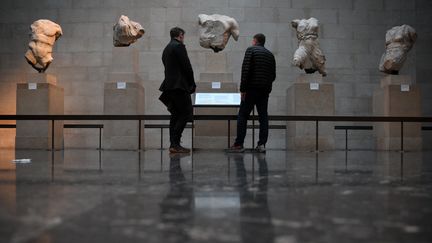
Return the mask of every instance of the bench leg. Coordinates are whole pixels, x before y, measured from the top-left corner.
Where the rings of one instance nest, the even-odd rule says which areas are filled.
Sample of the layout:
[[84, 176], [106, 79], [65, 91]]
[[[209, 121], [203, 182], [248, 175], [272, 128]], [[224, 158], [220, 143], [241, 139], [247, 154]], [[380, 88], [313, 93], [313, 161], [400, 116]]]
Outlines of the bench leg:
[[319, 142], [318, 138], [319, 132], [319, 122], [320, 121], [316, 120], [316, 147], [315, 145], [316, 151], [314, 152], [318, 153], [319, 151]]
[[254, 148], [255, 136], [255, 119], [254, 121], [255, 113], [255, 107], [253, 107], [252, 116], [252, 149]]
[[345, 129], [345, 150], [348, 151], [348, 131], [349, 130]]
[[99, 128], [99, 150], [101, 150], [102, 139], [101, 136], [101, 130], [103, 129]]
[[195, 149], [194, 148], [194, 120], [192, 120], [191, 135], [191, 150]]
[[138, 137], [138, 150], [141, 150], [141, 120], [139, 120], [139, 125], [138, 134], [139, 132]]
[[228, 142], [227, 147], [228, 148], [230, 148], [230, 135], [231, 137], [230, 131], [231, 127], [230, 120], [228, 120], [228, 131], [227, 135], [228, 133], [227, 140], [227, 144]]
[[401, 133], [401, 137], [400, 152], [403, 153], [404, 151], [404, 123], [402, 120], [400, 124]]
[[159, 141], [161, 141], [160, 145], [160, 149], [163, 150], [163, 128], [162, 127], [160, 128], [161, 134], [160, 132], [161, 140]]
[[52, 141], [51, 148], [53, 152], [55, 148], [55, 135], [54, 131], [55, 127], [54, 126], [55, 120], [52, 120], [52, 135], [51, 133], [52, 137]]

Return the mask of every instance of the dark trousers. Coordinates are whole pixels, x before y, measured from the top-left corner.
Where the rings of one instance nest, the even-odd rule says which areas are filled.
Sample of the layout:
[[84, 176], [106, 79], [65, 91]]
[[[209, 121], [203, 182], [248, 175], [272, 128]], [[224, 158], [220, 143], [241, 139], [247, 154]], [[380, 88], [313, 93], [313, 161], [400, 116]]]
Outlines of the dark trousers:
[[185, 127], [188, 121], [192, 121], [193, 117], [193, 111], [191, 98], [190, 94], [184, 91], [180, 90], [174, 90], [170, 91], [165, 91], [167, 96], [171, 103], [168, 109], [171, 114], [169, 128], [170, 136], [170, 140], [171, 146], [175, 146], [180, 145], [181, 138]]
[[247, 128], [247, 121], [252, 110], [256, 106], [258, 112], [260, 125], [259, 128], [259, 138], [258, 145], [265, 145], [267, 141], [268, 137], [268, 103], [269, 93], [266, 91], [255, 90], [251, 90], [246, 92], [245, 100], [241, 102], [239, 111], [238, 115], [237, 126], [237, 137], [235, 141], [235, 145], [243, 145], [246, 134]]

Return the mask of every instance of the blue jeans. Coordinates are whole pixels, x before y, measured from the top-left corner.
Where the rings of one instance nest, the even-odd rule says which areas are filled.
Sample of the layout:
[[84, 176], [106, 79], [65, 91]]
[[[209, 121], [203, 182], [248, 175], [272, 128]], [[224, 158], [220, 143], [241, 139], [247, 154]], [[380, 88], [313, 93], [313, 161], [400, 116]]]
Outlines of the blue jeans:
[[243, 145], [246, 134], [247, 128], [247, 121], [252, 110], [256, 106], [258, 112], [259, 120], [259, 138], [258, 145], [265, 145], [267, 141], [268, 137], [268, 103], [269, 93], [265, 91], [255, 90], [248, 90], [246, 94], [244, 101], [241, 102], [239, 111], [238, 115], [237, 126], [237, 137], [235, 141], [235, 145]]

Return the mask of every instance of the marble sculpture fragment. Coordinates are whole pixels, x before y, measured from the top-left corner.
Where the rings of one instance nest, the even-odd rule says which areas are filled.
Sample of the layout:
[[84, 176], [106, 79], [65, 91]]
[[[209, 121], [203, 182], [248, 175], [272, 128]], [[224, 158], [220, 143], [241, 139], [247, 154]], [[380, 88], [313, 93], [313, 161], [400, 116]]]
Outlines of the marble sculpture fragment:
[[237, 42], [239, 35], [239, 26], [236, 20], [228, 16], [216, 14], [211, 15], [201, 14], [198, 16], [199, 22], [199, 42], [202, 47], [211, 49], [215, 52], [218, 52], [224, 49], [231, 35]]
[[313, 73], [317, 71], [323, 76], [326, 76], [325, 65], [326, 60], [324, 55], [319, 45], [318, 39], [319, 27], [319, 21], [315, 18], [311, 18], [309, 19], [296, 19], [291, 22], [292, 26], [296, 29], [296, 34], [299, 42], [298, 47], [294, 54], [293, 61], [294, 65], [298, 66], [300, 69], [304, 69], [306, 73]]
[[57, 24], [49, 20], [44, 19], [40, 19], [32, 23], [30, 27], [30, 41], [28, 45], [29, 49], [26, 53], [25, 57], [28, 63], [36, 70], [41, 73], [45, 72], [53, 60], [52, 54], [54, 42], [63, 34], [60, 25]]
[[417, 38], [417, 35], [415, 29], [408, 25], [404, 25], [400, 26], [396, 26], [386, 32], [386, 48], [385, 52], [382, 56], [379, 67], [379, 71], [390, 74], [398, 74], [404, 63], [407, 57], [408, 52], [410, 51], [414, 44]]
[[127, 16], [121, 15], [121, 16], [118, 21], [113, 27], [113, 45], [116, 47], [125, 47], [135, 42], [144, 35], [145, 31], [143, 27], [138, 23], [130, 20]]

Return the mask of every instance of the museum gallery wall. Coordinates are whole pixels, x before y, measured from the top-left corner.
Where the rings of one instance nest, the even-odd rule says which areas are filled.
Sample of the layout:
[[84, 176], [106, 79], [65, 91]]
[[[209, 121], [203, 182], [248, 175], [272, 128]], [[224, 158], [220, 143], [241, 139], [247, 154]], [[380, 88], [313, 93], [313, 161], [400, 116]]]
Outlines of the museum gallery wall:
[[[286, 91], [305, 70], [327, 75], [324, 80], [334, 84], [335, 115], [373, 115], [373, 95], [385, 74], [399, 71], [400, 75], [409, 75], [422, 91], [421, 110], [422, 115], [432, 115], [431, 99], [432, 87], [428, 79], [432, 73], [432, 68], [430, 64], [432, 32], [430, 26], [432, 4], [428, 1], [394, 1], [386, 0], [366, 1], [350, 0], [314, 1], [286, 0], [282, 1], [266, 0], [225, 0], [209, 1], [199, 0], [177, 1], [164, 0], [88, 1], [75, 0], [57, 1], [6, 1], [0, 6], [0, 90], [1, 114], [16, 114], [16, 83], [27, 82], [28, 75], [40, 71], [57, 76], [57, 84], [64, 88], [64, 114], [104, 114], [104, 85], [112, 72], [136, 72], [145, 89], [145, 114], [166, 114], [164, 107], [157, 100], [159, 93], [158, 88], [163, 78], [163, 66], [161, 62], [161, 51], [169, 40], [169, 28], [179, 26], [186, 30], [186, 44], [197, 81], [211, 81], [219, 78], [231, 82], [239, 82], [242, 57], [254, 34], [261, 32], [267, 36], [266, 46], [275, 54], [277, 65], [277, 77], [269, 103], [269, 113], [275, 115], [287, 115]], [[96, 131], [67, 131], [64, 136], [67, 147], [90, 147], [97, 143]], [[49, 25], [53, 32], [48, 34], [55, 40], [41, 49], [33, 48], [41, 38], [36, 30], [29, 39], [29, 27], [37, 29], [40, 24]], [[354, 134], [350, 142], [354, 148], [375, 148], [375, 133]], [[271, 133], [270, 147], [285, 147], [285, 134]], [[301, 25], [309, 25], [312, 38], [305, 40], [299, 30]], [[209, 24], [219, 31], [213, 42], [205, 34]], [[1, 130], [0, 135], [8, 137], [0, 142], [0, 146], [6, 147], [11, 144], [9, 136], [13, 132]], [[335, 134], [335, 148], [344, 147], [342, 140], [343, 134]], [[146, 146], [158, 147], [159, 139], [147, 139]], [[159, 136], [158, 131], [149, 131], [144, 136], [154, 138]], [[394, 41], [398, 32], [404, 33], [403, 42]], [[127, 46], [120, 53], [117, 46]], [[47, 52], [37, 59], [37, 53]], [[319, 29], [314, 28], [315, 20]], [[122, 31], [126, 26], [129, 31]]]

